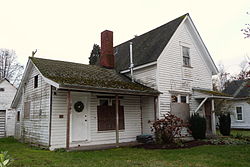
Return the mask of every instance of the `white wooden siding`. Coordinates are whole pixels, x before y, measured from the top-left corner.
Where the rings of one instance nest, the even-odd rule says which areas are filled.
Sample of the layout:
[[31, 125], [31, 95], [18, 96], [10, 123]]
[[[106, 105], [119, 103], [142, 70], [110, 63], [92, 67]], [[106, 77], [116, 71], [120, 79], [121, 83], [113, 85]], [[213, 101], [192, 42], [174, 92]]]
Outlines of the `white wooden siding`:
[[[185, 22], [181, 24], [167, 46], [163, 51], [157, 61], [157, 78], [158, 90], [164, 94], [160, 94], [159, 101], [160, 117], [161, 117], [168, 112], [170, 112], [170, 105], [171, 95], [169, 91], [176, 91], [184, 93], [182, 94], [188, 93], [192, 93], [192, 88], [195, 87], [210, 89], [212, 88], [212, 82], [211, 78], [213, 73], [208, 69], [207, 65], [203, 59], [201, 54], [196, 44], [195, 40], [187, 28]], [[190, 50], [190, 55], [191, 67], [183, 67], [183, 59], [181, 50], [183, 43], [189, 46]], [[190, 99], [191, 105], [197, 105], [191, 95]], [[182, 72], [191, 73], [189, 79], [182, 75], [186, 75]], [[196, 107], [191, 107], [192, 109]]]
[[5, 131], [6, 132], [4, 132], [6, 136], [12, 136], [14, 135], [15, 123], [15, 116], [14, 111], [10, 109], [10, 106], [14, 97], [16, 92], [16, 88], [12, 85], [6, 80], [2, 80], [0, 83], [0, 88], [4, 88], [4, 91], [0, 91], [0, 110], [5, 110], [5, 128], [4, 126]]
[[[231, 105], [232, 105], [230, 110], [231, 110], [232, 113], [231, 118], [231, 128], [240, 129], [250, 129], [250, 104], [246, 102], [248, 101], [246, 100], [238, 100], [236, 101], [231, 101]], [[236, 118], [236, 106], [240, 106], [242, 107], [243, 119], [242, 121], [238, 121]]]
[[[67, 92], [65, 91], [56, 90], [52, 91], [57, 93], [55, 96], [53, 92], [52, 114], [51, 140], [51, 145], [50, 149], [61, 148], [66, 147], [66, 139], [67, 105]], [[121, 103], [124, 107], [125, 130], [121, 130], [119, 134], [120, 136], [120, 142], [136, 141], [136, 136], [141, 134], [141, 122], [140, 101], [140, 97], [134, 96], [122, 96], [125, 97], [121, 99]], [[97, 127], [97, 105], [99, 104], [99, 100], [96, 94], [91, 94], [89, 101], [89, 113], [88, 117], [89, 125], [89, 141], [81, 142], [73, 142], [69, 145], [72, 147], [78, 146], [102, 144], [115, 143], [116, 136], [115, 135], [115, 131], [98, 132]], [[63, 118], [59, 118], [59, 115], [63, 115]]]
[[[156, 77], [156, 73], [157, 67], [156, 65], [150, 65], [152, 66], [145, 67], [140, 69], [134, 70], [134, 77], [136, 81], [144, 85], [152, 88], [157, 89]], [[129, 72], [127, 73], [125, 74], [130, 77], [130, 72]]]
[[143, 123], [142, 121], [143, 129], [143, 134], [152, 134], [151, 128], [155, 118], [154, 111], [154, 97], [142, 97], [141, 102], [142, 100], [142, 119]]
[[4, 110], [0, 110], [0, 138], [5, 137], [5, 125], [6, 121], [5, 123], [6, 117], [6, 111]]
[[[16, 131], [15, 133], [17, 138], [21, 138], [19, 137], [22, 136], [23, 141], [29, 143], [47, 147], [49, 146], [49, 111], [50, 105], [49, 107], [50, 99], [50, 85], [46, 83], [45, 82], [37, 69], [33, 66], [23, 91], [22, 98], [19, 100], [18, 105], [16, 111], [21, 111], [21, 118], [20, 122], [16, 124]], [[24, 119], [23, 103], [29, 101], [31, 102], [30, 111], [30, 119]], [[34, 76], [35, 76], [38, 75], [38, 87], [34, 89]]]

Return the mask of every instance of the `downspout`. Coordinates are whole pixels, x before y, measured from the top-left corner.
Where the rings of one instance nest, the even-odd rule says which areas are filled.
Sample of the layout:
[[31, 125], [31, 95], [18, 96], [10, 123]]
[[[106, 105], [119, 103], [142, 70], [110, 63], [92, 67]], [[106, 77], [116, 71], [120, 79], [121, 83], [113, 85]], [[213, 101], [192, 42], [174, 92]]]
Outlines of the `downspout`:
[[131, 74], [131, 79], [133, 83], [134, 81], [133, 68], [134, 67], [133, 60], [133, 53], [132, 52], [133, 44], [134, 43], [130, 42], [130, 68], [129, 66]]

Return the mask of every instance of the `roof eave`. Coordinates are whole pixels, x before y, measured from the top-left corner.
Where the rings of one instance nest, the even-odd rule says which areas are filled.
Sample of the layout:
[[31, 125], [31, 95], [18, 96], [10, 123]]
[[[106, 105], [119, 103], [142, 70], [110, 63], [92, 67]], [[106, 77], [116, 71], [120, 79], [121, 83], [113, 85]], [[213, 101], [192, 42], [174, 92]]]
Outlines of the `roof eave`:
[[76, 90], [90, 92], [103, 93], [116, 94], [131, 95], [148, 96], [157, 96], [162, 93], [160, 92], [155, 90], [155, 92], [151, 92], [135, 90], [122, 89], [116, 88], [100, 88], [88, 86], [69, 85], [61, 84], [60, 84], [59, 89]]

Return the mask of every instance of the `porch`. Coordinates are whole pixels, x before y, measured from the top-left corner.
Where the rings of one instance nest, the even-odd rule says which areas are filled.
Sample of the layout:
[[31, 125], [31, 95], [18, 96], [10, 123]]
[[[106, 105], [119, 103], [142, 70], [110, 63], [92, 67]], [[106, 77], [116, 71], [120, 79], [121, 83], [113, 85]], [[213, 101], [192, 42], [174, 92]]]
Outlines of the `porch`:
[[88, 92], [67, 90], [53, 90], [52, 105], [52, 116], [50, 150], [53, 150], [59, 148], [65, 148], [68, 150], [77, 150], [101, 149], [117, 147], [135, 144], [137, 134], [138, 135], [151, 133], [149, 121], [153, 122], [156, 118], [156, 97], [152, 96], [143, 96], [123, 94], [113, 94], [92, 92]]

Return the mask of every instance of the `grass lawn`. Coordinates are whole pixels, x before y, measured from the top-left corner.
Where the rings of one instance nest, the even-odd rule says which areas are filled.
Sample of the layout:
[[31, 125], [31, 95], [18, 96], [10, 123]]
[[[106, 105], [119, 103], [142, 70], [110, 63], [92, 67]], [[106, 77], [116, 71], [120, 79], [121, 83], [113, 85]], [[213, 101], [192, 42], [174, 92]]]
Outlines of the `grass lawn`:
[[[250, 138], [250, 130], [231, 130], [231, 135], [236, 136], [237, 134], [241, 134], [243, 136], [249, 136]], [[217, 134], [220, 135], [221, 135], [219, 131], [220, 130], [217, 130]]]
[[111, 167], [115, 166], [124, 167], [136, 166], [161, 167], [226, 167], [245, 167], [250, 166], [250, 145], [237, 145], [231, 146], [227, 145], [219, 146], [201, 146], [188, 149], [164, 150], [149, 150], [133, 148], [122, 148], [100, 151], [65, 152], [53, 152], [32, 148], [24, 144], [19, 143], [15, 140], [11, 138], [6, 138], [4, 139], [0, 139], [0, 150], [9, 152], [9, 154], [16, 160], [10, 165], [17, 167], [30, 167], [28, 166], [36, 167], [40, 166], [44, 167], [48, 166], [55, 167], [78, 167], [82, 166], [87, 167]]

